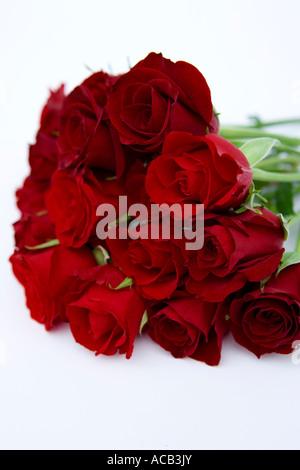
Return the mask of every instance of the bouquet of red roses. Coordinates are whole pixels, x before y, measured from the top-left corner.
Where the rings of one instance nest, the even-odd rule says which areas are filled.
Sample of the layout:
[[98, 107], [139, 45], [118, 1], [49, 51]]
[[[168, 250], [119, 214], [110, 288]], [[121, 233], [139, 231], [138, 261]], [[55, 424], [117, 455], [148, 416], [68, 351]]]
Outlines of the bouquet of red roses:
[[291, 353], [300, 338], [300, 245], [294, 253], [285, 253], [284, 246], [289, 227], [300, 221], [294, 210], [294, 197], [299, 191], [300, 139], [265, 133], [263, 128], [278, 123], [263, 123], [257, 118], [248, 127], [220, 128], [218, 116], [213, 107], [210, 90], [204, 77], [196, 68], [185, 62], [174, 63], [153, 52], [128, 72], [117, 77], [103, 72], [95, 73], [65, 97], [64, 86], [53, 92], [43, 110], [35, 144], [30, 147], [29, 158], [31, 173], [17, 193], [17, 203], [23, 217], [14, 225], [16, 249], [10, 260], [15, 274], [25, 289], [27, 302], [32, 318], [51, 330], [60, 322], [67, 322], [76, 341], [98, 355], [132, 354], [136, 337], [145, 333], [176, 358], [188, 357], [213, 365], [219, 365], [223, 338], [230, 331], [238, 343], [260, 357], [267, 353]]

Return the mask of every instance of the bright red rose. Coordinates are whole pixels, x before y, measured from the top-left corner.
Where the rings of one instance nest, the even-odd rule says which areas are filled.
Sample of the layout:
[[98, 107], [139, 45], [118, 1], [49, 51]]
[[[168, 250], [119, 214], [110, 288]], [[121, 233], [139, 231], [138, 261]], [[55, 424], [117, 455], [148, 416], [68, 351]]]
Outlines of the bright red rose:
[[76, 290], [70, 297], [75, 296], [77, 300], [69, 301], [65, 310], [70, 323], [71, 330], [77, 342], [98, 355], [103, 354], [109, 356], [115, 355], [116, 353], [125, 354], [128, 360], [132, 356], [135, 339], [140, 330], [142, 319], [146, 309], [146, 303], [133, 287], [116, 290], [126, 279], [120, 270], [111, 265], [107, 265], [80, 272], [76, 275]]
[[29, 161], [31, 168], [31, 177], [38, 181], [50, 181], [52, 174], [56, 170], [58, 162], [58, 149], [57, 140], [60, 130], [61, 114], [65, 98], [63, 85], [55, 92], [51, 92], [51, 95], [41, 114], [41, 122], [39, 131], [36, 139], [36, 143], [30, 147]]
[[45, 325], [47, 330], [50, 330], [58, 321], [66, 321], [64, 305], [64, 296], [68, 291], [68, 287], [73, 275], [77, 270], [89, 268], [96, 265], [95, 259], [91, 251], [87, 248], [83, 248], [79, 250], [72, 250], [58, 246], [56, 247], [42, 251], [23, 254], [16, 252], [10, 259], [14, 273], [20, 283], [24, 286], [27, 300], [27, 305], [31, 313], [32, 318], [38, 322]]
[[96, 173], [88, 169], [77, 172], [69, 173], [62, 171], [57, 171], [53, 176], [51, 186], [46, 196], [46, 201], [49, 215], [55, 226], [57, 237], [63, 246], [77, 248], [82, 246], [87, 243], [89, 239], [93, 234], [97, 219], [96, 211], [100, 204], [109, 203], [117, 207], [119, 200], [119, 195], [123, 194], [123, 186], [117, 181], [108, 181], [104, 180], [100, 181], [96, 178]]
[[205, 135], [208, 127], [211, 132], [218, 132], [218, 123], [216, 117], [214, 116], [210, 90], [203, 75], [193, 66], [185, 62], [179, 62], [175, 63], [165, 58], [160, 54], [150, 53], [148, 57], [140, 62], [132, 69], [121, 77], [113, 87], [113, 91], [107, 103], [107, 108], [110, 120], [119, 135], [122, 144], [129, 146], [142, 152], [149, 152], [160, 151], [163, 141], [168, 133], [172, 131], [188, 131], [195, 135]]
[[300, 264], [296, 264], [284, 269], [277, 277], [274, 275], [262, 291], [259, 286], [238, 294], [231, 302], [230, 311], [230, 329], [236, 341], [241, 345], [253, 353], [259, 358], [263, 355], [270, 353], [290, 354], [293, 350], [293, 343], [300, 340], [300, 287], [299, 283], [300, 273]]
[[41, 182], [37, 181], [30, 176], [25, 180], [23, 187], [16, 192], [17, 201], [17, 205], [20, 210], [23, 214], [38, 214], [44, 212], [46, 208], [45, 199], [45, 192], [49, 186], [48, 182]]
[[87, 166], [110, 171], [116, 171], [120, 176], [124, 169], [124, 155], [118, 138], [115, 132], [111, 127], [105, 109], [106, 102], [111, 92], [112, 86], [116, 79], [102, 72], [93, 75], [86, 80], [78, 87], [66, 98], [63, 111], [59, 138], [60, 162], [60, 168], [75, 167], [83, 163]]
[[133, 278], [138, 291], [147, 299], [155, 299], [160, 300], [170, 298], [179, 285], [184, 284], [184, 276], [186, 272], [180, 248], [171, 240], [164, 240], [160, 239], [156, 240], [147, 239], [143, 239], [143, 228], [138, 239], [117, 240], [107, 239], [107, 244], [114, 264], [120, 267], [123, 273], [130, 278]]
[[167, 203], [171, 205], [175, 203], [184, 203], [191, 202], [204, 204], [205, 209], [217, 211], [240, 207], [247, 197], [253, 180], [251, 168], [246, 158], [240, 150], [220, 136], [212, 134], [201, 137], [182, 132], [175, 132], [168, 135], [164, 143], [162, 154], [151, 163], [147, 173], [146, 184], [146, 189], [153, 202], [157, 204]]
[[23, 250], [27, 251], [28, 247], [35, 247], [46, 243], [50, 240], [52, 240], [56, 238], [55, 228], [52, 222], [51, 222], [47, 213], [41, 213], [40, 215], [30, 214], [24, 214], [20, 221], [19, 221], [14, 224], [16, 246], [19, 250]]
[[149, 322], [147, 326], [147, 330], [150, 337], [163, 348], [168, 351], [176, 358], [182, 358], [189, 357], [198, 361], [202, 361], [209, 365], [214, 366], [219, 365], [221, 357], [222, 341], [228, 328], [226, 324], [224, 316], [219, 315], [219, 305], [215, 303], [208, 303], [190, 296], [186, 296], [182, 293], [178, 293], [178, 296], [170, 300], [155, 304], [148, 310]]
[[261, 215], [249, 210], [241, 214], [217, 215], [210, 214], [205, 221], [204, 247], [197, 252], [191, 251], [186, 253], [186, 263], [190, 275], [186, 287], [189, 292], [206, 301], [223, 301], [228, 295], [241, 289], [247, 282], [261, 282], [273, 274], [277, 269], [283, 254], [284, 234], [280, 219], [267, 209], [261, 209]]

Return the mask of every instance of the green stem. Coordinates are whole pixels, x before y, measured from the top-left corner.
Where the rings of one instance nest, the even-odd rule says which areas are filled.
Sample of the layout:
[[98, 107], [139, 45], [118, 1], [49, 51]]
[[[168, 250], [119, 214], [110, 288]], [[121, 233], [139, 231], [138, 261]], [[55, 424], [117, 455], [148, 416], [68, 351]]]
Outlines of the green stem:
[[224, 137], [225, 139], [230, 140], [244, 139], [259, 138], [266, 138], [266, 137], [278, 140], [285, 145], [292, 147], [296, 147], [300, 146], [300, 139], [281, 135], [277, 134], [269, 134], [254, 128], [250, 128], [245, 126], [228, 127], [226, 126], [220, 128], [220, 135]]
[[280, 173], [265, 171], [258, 168], [254, 168], [253, 171], [253, 178], [255, 181], [266, 182], [296, 182], [300, 181], [300, 172], [298, 173]]
[[291, 119], [285, 120], [274, 121], [266, 122], [261, 121], [258, 117], [253, 117], [249, 119], [251, 119], [257, 123], [249, 126], [249, 127], [257, 129], [262, 129], [260, 128], [279, 126], [283, 125], [300, 124], [300, 118]]
[[300, 158], [291, 156], [286, 158], [272, 157], [268, 158], [260, 162], [255, 166], [258, 168], [264, 168], [272, 166], [275, 166], [279, 164], [287, 164], [300, 165]]

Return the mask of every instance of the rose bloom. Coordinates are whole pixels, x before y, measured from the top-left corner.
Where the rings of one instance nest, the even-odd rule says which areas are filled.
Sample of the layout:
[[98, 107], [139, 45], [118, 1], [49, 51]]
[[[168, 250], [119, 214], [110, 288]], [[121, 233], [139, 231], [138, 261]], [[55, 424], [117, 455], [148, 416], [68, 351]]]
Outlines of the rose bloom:
[[24, 253], [17, 252], [10, 258], [15, 276], [24, 287], [27, 300], [27, 305], [31, 313], [31, 317], [38, 322], [45, 325], [48, 331], [59, 322], [66, 321], [64, 303], [64, 297], [69, 288], [73, 275], [77, 270], [89, 268], [96, 265], [95, 259], [91, 251], [87, 248], [82, 248], [78, 250], [67, 249], [59, 246], [36, 252]]
[[162, 154], [151, 163], [147, 173], [146, 182], [146, 189], [153, 202], [157, 204], [168, 204], [193, 202], [204, 205], [204, 208], [214, 211], [224, 211], [232, 208], [237, 209], [244, 203], [248, 195], [253, 179], [251, 168], [245, 156], [240, 150], [220, 136], [212, 134], [200, 137], [183, 132], [173, 132], [167, 136], [163, 147]]
[[119, 200], [119, 195], [124, 194], [124, 190], [122, 184], [116, 181], [97, 180], [97, 173], [89, 169], [69, 173], [64, 171], [57, 171], [53, 176], [50, 188], [46, 196], [46, 203], [50, 218], [53, 222], [56, 228], [57, 237], [63, 246], [77, 248], [82, 246], [87, 243], [89, 239], [93, 234], [97, 219], [96, 211], [100, 204], [109, 203], [117, 207]]
[[35, 214], [25, 214], [19, 221], [14, 224], [15, 238], [15, 243], [17, 248], [22, 251], [28, 251], [28, 247], [31, 248], [41, 245], [47, 242], [56, 238], [56, 234], [54, 225], [50, 220], [47, 213]]
[[107, 238], [107, 245], [113, 261], [115, 265], [120, 267], [123, 273], [130, 278], [133, 278], [138, 291], [141, 295], [147, 299], [155, 299], [159, 300], [169, 298], [179, 286], [184, 283], [186, 271], [180, 248], [171, 240], [153, 239], [144, 239], [144, 231], [148, 231], [148, 226], [141, 229], [138, 239], [134, 240], [129, 238], [125, 240]]
[[64, 86], [62, 86], [56, 91], [51, 93], [50, 97], [42, 111], [40, 124], [40, 128], [37, 134], [35, 145], [30, 146], [29, 161], [31, 168], [31, 177], [38, 181], [45, 182], [49, 181], [58, 164], [58, 146], [57, 141], [60, 129], [61, 114], [65, 98], [64, 90]]
[[198, 361], [202, 361], [211, 366], [217, 366], [220, 362], [221, 356], [222, 340], [228, 329], [225, 320], [225, 316], [219, 315], [219, 304], [206, 302], [179, 292], [170, 300], [155, 304], [148, 310], [149, 318], [149, 322], [146, 328], [150, 337], [163, 348], [168, 351], [176, 358], [182, 358], [189, 357]]
[[17, 200], [17, 205], [22, 214], [36, 214], [43, 213], [46, 209], [45, 196], [45, 192], [48, 188], [49, 184], [47, 181], [45, 182], [36, 181], [33, 177], [29, 176], [24, 182], [23, 187], [17, 190], [16, 194]]
[[213, 112], [210, 90], [204, 77], [194, 66], [182, 61], [175, 63], [165, 58], [160, 54], [151, 53], [127, 73], [120, 77], [113, 87], [112, 93], [108, 100], [107, 109], [111, 123], [118, 133], [121, 143], [143, 152], [159, 152], [163, 142], [168, 133], [175, 130], [188, 131], [195, 135], [205, 135], [208, 128], [210, 132], [218, 132], [218, 122]]
[[116, 171], [120, 176], [124, 169], [124, 155], [119, 140], [108, 119], [105, 108], [107, 100], [111, 92], [112, 86], [116, 78], [102, 72], [98, 72], [87, 79], [79, 86], [66, 98], [63, 110], [58, 143], [59, 143], [59, 165], [62, 170], [68, 167], [74, 167], [84, 163], [86, 166], [109, 171]]
[[257, 286], [249, 288], [235, 296], [232, 301], [229, 312], [230, 316], [229, 326], [236, 341], [241, 345], [253, 353], [259, 358], [263, 355], [270, 353], [290, 354], [293, 350], [293, 343], [300, 340], [300, 288], [299, 284], [300, 272], [300, 264], [296, 264], [284, 269], [278, 276], [274, 275], [266, 285], [263, 291]]
[[78, 272], [74, 281], [73, 293], [67, 299], [66, 313], [70, 323], [71, 330], [76, 341], [91, 351], [96, 351], [96, 355], [103, 354], [109, 356], [115, 355], [116, 353], [125, 354], [128, 360], [132, 356], [135, 339], [139, 332], [146, 307], [146, 303], [133, 287], [119, 288], [126, 278], [119, 269], [111, 265], [106, 265]]
[[186, 287], [189, 292], [206, 301], [219, 302], [224, 300], [228, 295], [239, 290], [248, 282], [261, 282], [273, 274], [277, 269], [283, 254], [284, 234], [280, 219], [274, 214], [266, 209], [261, 209], [261, 214], [249, 210], [241, 214], [209, 214], [205, 219], [204, 247], [197, 252], [191, 251], [185, 253], [186, 265], [189, 271], [189, 277]]

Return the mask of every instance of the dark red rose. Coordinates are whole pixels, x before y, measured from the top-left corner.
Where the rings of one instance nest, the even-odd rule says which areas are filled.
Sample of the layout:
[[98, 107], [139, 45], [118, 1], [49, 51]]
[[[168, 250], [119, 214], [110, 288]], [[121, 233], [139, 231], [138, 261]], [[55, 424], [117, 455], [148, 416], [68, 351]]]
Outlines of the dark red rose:
[[79, 250], [72, 250], [58, 246], [41, 251], [23, 254], [16, 252], [10, 259], [14, 273], [20, 283], [24, 286], [27, 300], [27, 305], [31, 313], [32, 318], [38, 322], [45, 325], [49, 331], [58, 321], [66, 321], [64, 305], [64, 298], [73, 275], [77, 270], [89, 268], [96, 265], [95, 259], [91, 251], [87, 248], [83, 248]]
[[211, 132], [218, 132], [218, 123], [216, 117], [214, 116], [210, 90], [203, 75], [193, 66], [185, 62], [174, 63], [166, 59], [160, 54], [151, 53], [147, 58], [140, 62], [132, 69], [121, 77], [113, 87], [113, 91], [107, 103], [107, 108], [111, 122], [118, 133], [122, 144], [129, 146], [142, 152], [160, 151], [163, 142], [167, 134], [171, 131], [188, 131], [195, 135], [205, 135], [208, 127]]
[[300, 264], [296, 264], [284, 269], [277, 277], [274, 275], [265, 287], [263, 291], [258, 287], [254, 287], [239, 294], [233, 299], [230, 308], [230, 329], [236, 341], [241, 345], [253, 353], [259, 358], [264, 354], [273, 353], [288, 354], [293, 351], [293, 343], [300, 340], [300, 287], [299, 283], [300, 275]]
[[99, 183], [95, 173], [88, 169], [84, 171], [69, 173], [62, 171], [57, 171], [53, 176], [51, 186], [47, 193], [46, 200], [50, 218], [53, 222], [56, 228], [57, 237], [63, 246], [77, 248], [86, 244], [93, 233], [97, 219], [97, 209], [100, 204], [108, 203], [117, 206], [119, 201], [119, 195], [123, 194], [123, 186], [117, 181], [108, 181], [104, 180]]
[[186, 261], [190, 275], [187, 285], [187, 291], [207, 301], [223, 301], [228, 295], [241, 289], [247, 282], [261, 282], [273, 274], [277, 269], [283, 254], [284, 234], [280, 219], [267, 209], [261, 209], [261, 215], [249, 210], [241, 214], [217, 215], [210, 215], [206, 217], [205, 226], [204, 247], [197, 252], [191, 251], [186, 253]]
[[177, 298], [155, 304], [148, 310], [149, 320], [147, 330], [151, 338], [163, 348], [168, 351], [176, 358], [182, 358], [189, 357], [198, 361], [202, 361], [209, 365], [214, 366], [219, 365], [221, 357], [222, 341], [227, 330], [226, 323], [223, 317], [219, 315], [219, 305], [215, 303], [209, 303], [180, 293]]
[[25, 214], [22, 219], [14, 224], [15, 236], [16, 247], [20, 250], [26, 250], [27, 252], [28, 247], [34, 247], [45, 244], [45, 243], [56, 238], [55, 228], [52, 222], [51, 222], [47, 213], [42, 213], [38, 215], [34, 214]]
[[59, 139], [60, 161], [60, 168], [64, 169], [71, 166], [74, 167], [84, 163], [86, 166], [106, 170], [113, 171], [117, 170], [118, 174], [121, 175], [124, 168], [124, 155], [118, 138], [115, 132], [111, 127], [105, 110], [105, 106], [116, 78], [102, 72], [93, 75], [86, 80], [78, 87], [66, 98], [63, 111]]
[[37, 181], [30, 176], [25, 180], [23, 187], [16, 192], [17, 201], [17, 205], [20, 210], [23, 214], [37, 214], [45, 212], [46, 207], [45, 200], [45, 192], [48, 187], [48, 182], [41, 182]]
[[49, 182], [53, 173], [56, 169], [58, 164], [58, 148], [57, 139], [59, 134], [60, 128], [61, 114], [65, 98], [63, 85], [55, 92], [51, 92], [51, 95], [41, 114], [41, 124], [36, 139], [36, 143], [30, 147], [29, 160], [31, 168], [31, 177], [37, 181], [47, 181]]
[[66, 309], [66, 313], [70, 323], [71, 330], [77, 342], [98, 355], [103, 354], [109, 356], [115, 355], [118, 351], [129, 359], [132, 355], [135, 339], [139, 332], [146, 307], [146, 303], [133, 287], [116, 290], [126, 279], [119, 269], [111, 265], [107, 265], [80, 272], [76, 275], [76, 290], [75, 294], [76, 300], [69, 302]]
[[173, 132], [167, 136], [163, 147], [162, 154], [151, 163], [147, 173], [146, 184], [146, 189], [153, 202], [157, 204], [169, 203], [168, 204], [192, 202], [204, 204], [205, 209], [217, 211], [240, 207], [247, 197], [253, 180], [251, 168], [246, 158], [240, 150], [220, 136], [212, 134], [200, 137], [183, 132]]
[[40, 127], [39, 131], [46, 135], [51, 136], [57, 136], [60, 129], [61, 118], [61, 114], [65, 99], [64, 84], [56, 91], [51, 91], [50, 96], [47, 103], [43, 109], [41, 114]]
[[143, 233], [147, 228], [140, 231], [139, 239], [135, 240], [130, 239], [124, 240], [116, 240], [108, 239], [107, 244], [114, 264], [120, 267], [123, 273], [130, 278], [133, 278], [138, 291], [147, 299], [155, 299], [159, 300], [168, 298], [172, 295], [179, 285], [182, 285], [184, 275], [187, 271], [184, 267], [180, 248], [170, 240], [156, 239], [158, 240], [143, 239]]

